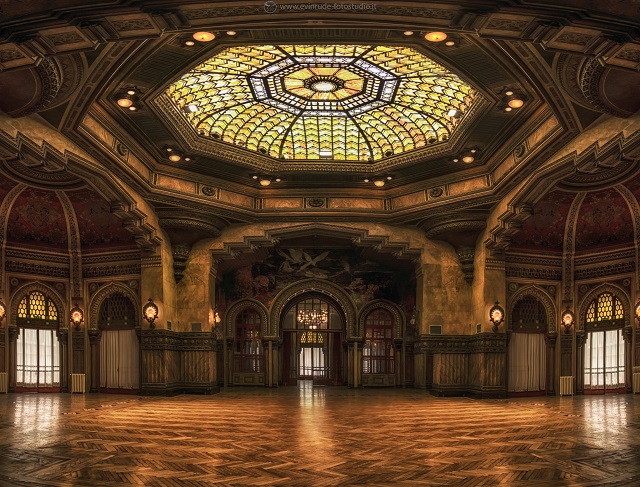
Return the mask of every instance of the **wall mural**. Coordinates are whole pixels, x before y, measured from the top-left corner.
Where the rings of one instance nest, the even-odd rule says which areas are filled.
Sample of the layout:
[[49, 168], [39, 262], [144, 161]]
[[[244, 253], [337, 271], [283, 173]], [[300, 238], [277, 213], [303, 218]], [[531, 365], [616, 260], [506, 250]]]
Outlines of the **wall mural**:
[[222, 279], [222, 292], [227, 303], [244, 298], [255, 298], [268, 306], [279, 291], [297, 281], [312, 278], [329, 280], [347, 290], [359, 308], [373, 299], [387, 299], [400, 305], [408, 312], [413, 309], [415, 298], [415, 289], [411, 273], [389, 268], [379, 263], [364, 258], [358, 249], [334, 250], [312, 250], [296, 248], [278, 249], [270, 250], [270, 255], [261, 262], [226, 273]]

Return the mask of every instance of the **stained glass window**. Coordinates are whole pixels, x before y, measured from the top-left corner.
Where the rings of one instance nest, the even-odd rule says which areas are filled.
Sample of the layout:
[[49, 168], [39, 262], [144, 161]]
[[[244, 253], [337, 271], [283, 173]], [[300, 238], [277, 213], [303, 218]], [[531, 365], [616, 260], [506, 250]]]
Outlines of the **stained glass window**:
[[586, 323], [596, 323], [610, 321], [616, 319], [624, 319], [624, 311], [621, 303], [616, 297], [609, 293], [603, 293], [590, 303], [587, 309], [586, 316]]
[[22, 299], [18, 307], [18, 318], [22, 320], [37, 320], [57, 322], [58, 318], [58, 311], [54, 303], [47, 298], [43, 293], [35, 291]]
[[[410, 47], [353, 45], [267, 45], [263, 46], [238, 46], [225, 49], [181, 77], [167, 89], [167, 95], [201, 136], [229, 143], [279, 159], [313, 160], [328, 159], [343, 161], [372, 161], [447, 140], [472, 104], [476, 95], [472, 87], [452, 72]], [[456, 117], [449, 116], [449, 110], [456, 110]], [[195, 105], [195, 111], [187, 110], [188, 105]]]

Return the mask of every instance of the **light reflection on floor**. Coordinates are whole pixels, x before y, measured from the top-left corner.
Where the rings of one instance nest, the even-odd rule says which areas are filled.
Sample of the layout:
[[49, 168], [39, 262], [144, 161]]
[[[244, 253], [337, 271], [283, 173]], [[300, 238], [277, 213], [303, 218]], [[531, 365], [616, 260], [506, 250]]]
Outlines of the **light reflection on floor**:
[[569, 485], [573, 486], [640, 485], [640, 395], [624, 395], [524, 398], [504, 400], [474, 400], [467, 398], [435, 398], [420, 390], [378, 389], [357, 390], [315, 386], [309, 381], [290, 388], [230, 388], [215, 396], [179, 396], [171, 398], [108, 395], [30, 394], [0, 395], [0, 486], [77, 486], [140, 485], [159, 486], [252, 485], [466, 485]]

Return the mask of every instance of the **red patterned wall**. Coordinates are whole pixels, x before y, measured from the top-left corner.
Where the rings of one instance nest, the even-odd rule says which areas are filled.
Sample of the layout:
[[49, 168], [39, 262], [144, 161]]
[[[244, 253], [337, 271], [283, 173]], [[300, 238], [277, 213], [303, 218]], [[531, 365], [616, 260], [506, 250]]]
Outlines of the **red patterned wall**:
[[562, 251], [567, 214], [576, 194], [555, 190], [546, 195], [534, 205], [533, 215], [524, 221], [522, 230], [513, 237], [510, 248], [528, 249], [542, 251]]
[[11, 209], [7, 230], [7, 240], [9, 244], [43, 247], [51, 247], [68, 250], [68, 241], [66, 220], [61, 203], [54, 192], [31, 188], [27, 188], [18, 196]]
[[66, 192], [74, 208], [78, 224], [83, 249], [94, 249], [136, 246], [132, 233], [123, 228], [121, 220], [110, 212], [110, 203], [90, 188], [81, 190]]
[[614, 189], [587, 194], [580, 209], [576, 226], [576, 251], [582, 251], [593, 250], [599, 248], [629, 244], [633, 244], [633, 220], [627, 204], [622, 195]]
[[16, 184], [14, 181], [6, 177], [2, 174], [0, 174], [0, 205], [4, 199], [6, 195]]

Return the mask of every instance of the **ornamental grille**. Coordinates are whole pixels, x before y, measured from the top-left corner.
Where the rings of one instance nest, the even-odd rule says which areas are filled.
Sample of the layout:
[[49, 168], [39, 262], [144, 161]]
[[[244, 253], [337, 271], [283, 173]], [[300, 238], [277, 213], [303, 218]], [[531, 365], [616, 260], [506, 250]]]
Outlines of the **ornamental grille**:
[[602, 322], [606, 322], [619, 319], [622, 320], [624, 317], [624, 311], [620, 301], [610, 293], [603, 293], [591, 302], [586, 313], [586, 322], [594, 324]]
[[100, 308], [98, 320], [99, 327], [112, 329], [115, 328], [128, 328], [136, 326], [136, 314], [134, 305], [128, 297], [119, 292], [115, 292], [106, 298], [103, 302]]
[[517, 302], [513, 310], [511, 324], [513, 331], [532, 332], [542, 332], [546, 331], [547, 325], [547, 313], [541, 301], [532, 296], [525, 296]]
[[316, 332], [311, 332], [307, 331], [302, 334], [301, 339], [301, 344], [324, 344], [324, 338], [323, 334]]
[[49, 322], [58, 322], [58, 311], [54, 303], [42, 293], [35, 291], [29, 294], [28, 299], [26, 295], [19, 304], [18, 309], [18, 319], [23, 320], [41, 320], [47, 322], [46, 324], [50, 324]]

